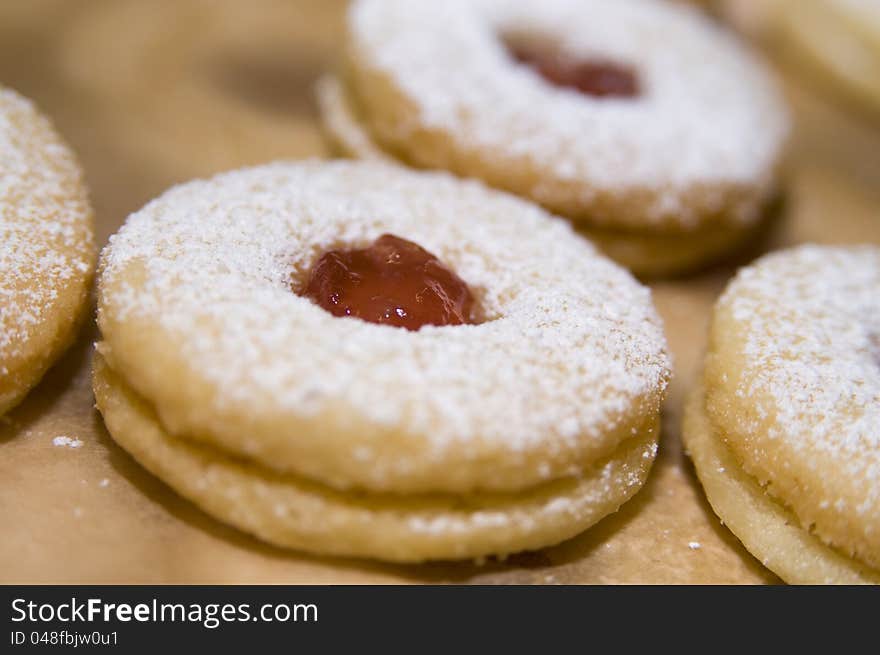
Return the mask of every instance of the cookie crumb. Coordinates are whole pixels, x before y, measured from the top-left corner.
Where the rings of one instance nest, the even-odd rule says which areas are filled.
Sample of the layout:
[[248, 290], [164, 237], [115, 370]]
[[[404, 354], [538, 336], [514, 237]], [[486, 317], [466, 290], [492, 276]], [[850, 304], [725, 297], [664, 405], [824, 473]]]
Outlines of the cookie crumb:
[[74, 449], [80, 448], [84, 444], [80, 439], [68, 437], [68, 436], [61, 435], [56, 437], [52, 440], [53, 445], [59, 447], [68, 447]]
[[692, 541], [688, 543], [688, 547], [692, 550], [699, 550], [701, 547], [701, 542]]

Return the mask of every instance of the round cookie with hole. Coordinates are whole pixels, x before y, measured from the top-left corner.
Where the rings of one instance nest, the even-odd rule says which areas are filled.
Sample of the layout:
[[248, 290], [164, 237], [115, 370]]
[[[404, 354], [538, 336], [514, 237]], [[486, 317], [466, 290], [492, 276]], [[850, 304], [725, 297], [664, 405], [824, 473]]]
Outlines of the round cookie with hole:
[[95, 370], [96, 399], [112, 436], [149, 469], [214, 516], [276, 544], [310, 551], [400, 561], [480, 557], [542, 547], [574, 535], [614, 510], [641, 487], [656, 452], [659, 411], [670, 373], [665, 337], [647, 290], [558, 219], [520, 199], [439, 173], [419, 173], [377, 163], [311, 162], [269, 164], [175, 187], [131, 216], [103, 252], [99, 286], [100, 355]]
[[770, 73], [739, 42], [696, 10], [656, 0], [605, 2], [601, 0], [455, 0], [443, 3], [360, 0], [350, 7], [344, 64], [338, 76], [321, 80], [317, 92], [327, 134], [343, 153], [357, 157], [390, 158], [415, 167], [448, 170], [529, 199], [572, 221], [614, 258], [640, 275], [676, 274], [712, 261], [754, 235], [779, 189], [781, 162], [788, 131], [788, 113]]

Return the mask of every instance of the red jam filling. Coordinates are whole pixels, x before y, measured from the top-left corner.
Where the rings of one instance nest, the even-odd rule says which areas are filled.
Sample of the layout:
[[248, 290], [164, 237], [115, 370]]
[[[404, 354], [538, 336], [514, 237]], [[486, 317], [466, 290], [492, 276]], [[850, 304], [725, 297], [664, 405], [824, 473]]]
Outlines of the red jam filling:
[[629, 98], [636, 97], [640, 92], [638, 80], [635, 71], [630, 67], [603, 60], [574, 60], [561, 55], [520, 46], [508, 48], [515, 61], [530, 67], [548, 82], [559, 87], [574, 89], [586, 95], [598, 97], [622, 97]]
[[365, 249], [333, 250], [322, 255], [310, 271], [307, 283], [301, 295], [308, 298], [335, 316], [352, 316], [370, 322], [417, 330], [425, 325], [456, 325], [474, 323], [475, 300], [466, 283], [432, 254], [415, 243], [386, 233]]

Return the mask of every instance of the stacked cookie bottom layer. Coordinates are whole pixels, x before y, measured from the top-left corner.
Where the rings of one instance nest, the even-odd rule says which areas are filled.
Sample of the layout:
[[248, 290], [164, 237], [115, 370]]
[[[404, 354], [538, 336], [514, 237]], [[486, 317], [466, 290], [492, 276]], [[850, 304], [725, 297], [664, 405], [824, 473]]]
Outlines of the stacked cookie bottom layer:
[[706, 414], [704, 389], [701, 384], [692, 392], [687, 404], [684, 420], [683, 439], [710, 504], [722, 521], [764, 565], [787, 582], [795, 584], [880, 584], [880, 572], [834, 549], [802, 527], [798, 518], [780, 502], [770, 496], [754, 477], [744, 471], [738, 459], [724, 443], [724, 438]]
[[278, 473], [220, 450], [171, 435], [161, 424], [153, 407], [135, 391], [96, 353], [94, 387], [97, 405], [113, 438], [141, 464], [199, 507], [221, 520], [273, 544], [321, 554], [375, 558], [388, 561], [413, 562], [436, 559], [480, 558], [548, 546], [572, 537], [614, 511], [638, 491], [646, 479], [655, 456], [659, 431], [656, 420], [579, 476], [556, 480], [516, 493], [477, 493], [470, 495], [423, 494], [384, 494], [337, 490], [296, 475]]

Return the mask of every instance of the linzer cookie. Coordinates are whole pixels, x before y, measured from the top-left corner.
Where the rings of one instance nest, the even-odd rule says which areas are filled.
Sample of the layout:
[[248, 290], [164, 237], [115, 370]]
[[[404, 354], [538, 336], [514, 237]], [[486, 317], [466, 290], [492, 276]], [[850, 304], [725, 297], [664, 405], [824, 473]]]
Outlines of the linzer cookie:
[[806, 584], [880, 582], [880, 310], [880, 249], [873, 247], [804, 247], [772, 254], [741, 270], [717, 303], [712, 321], [704, 378], [689, 402], [684, 427], [684, 440], [713, 509], [756, 557], [787, 582]]
[[103, 251], [99, 287], [100, 341], [94, 376], [97, 404], [114, 439], [147, 468], [212, 515], [274, 544], [319, 553], [408, 561], [500, 555], [556, 543], [574, 535], [615, 510], [641, 488], [656, 453], [659, 410], [670, 374], [665, 340], [648, 291], [559, 220], [521, 200], [442, 173], [417, 173], [377, 163], [306, 162], [265, 165], [175, 187], [134, 214]]
[[30, 102], [13, 91], [0, 87], [0, 416], [15, 406], [42, 377], [46, 371], [71, 342], [87, 307], [88, 291], [94, 267], [93, 219], [81, 171], [73, 155], [49, 123]]
[[780, 162], [788, 130], [787, 111], [770, 75], [734, 38], [692, 8], [651, 0], [611, 2], [600, 0], [458, 0], [431, 3], [404, 0], [359, 0], [350, 6], [344, 71], [319, 83], [318, 96], [328, 135], [349, 156], [395, 160], [420, 168], [443, 169], [515, 193], [575, 222], [607, 253], [639, 274], [675, 273], [707, 262], [742, 242], [755, 231], [778, 188]]

